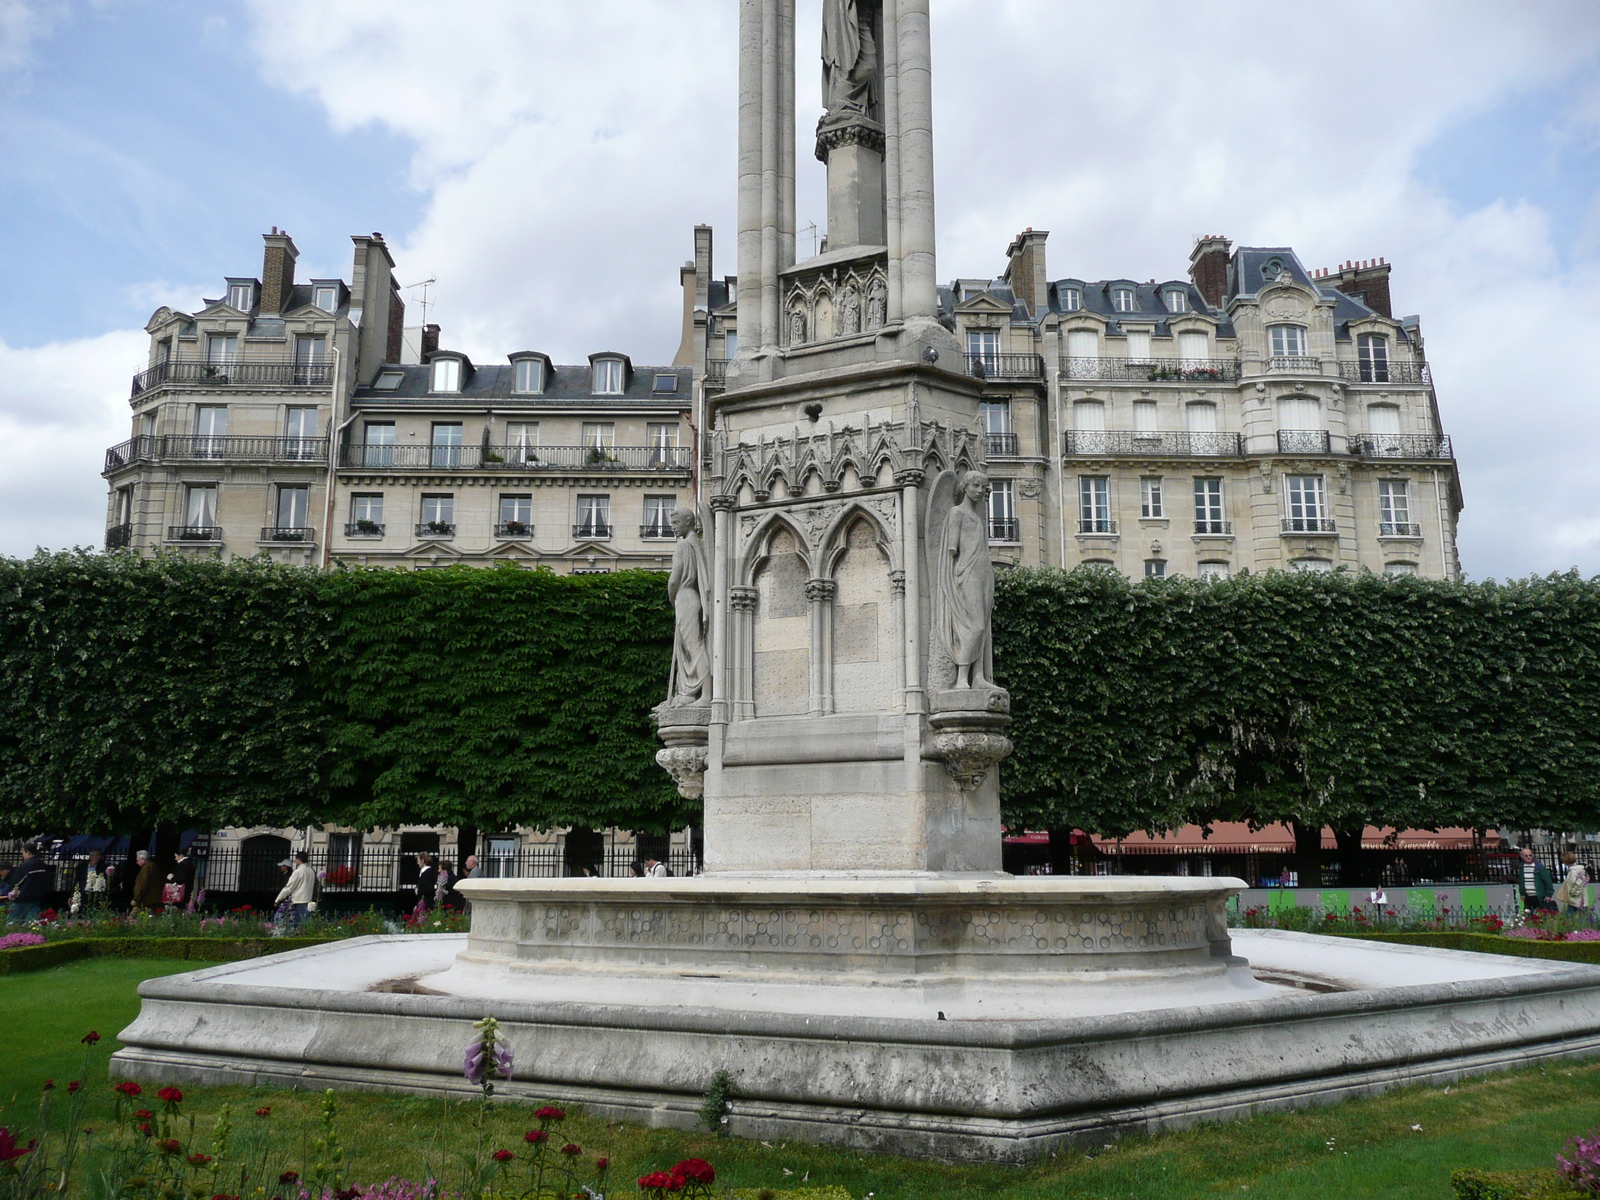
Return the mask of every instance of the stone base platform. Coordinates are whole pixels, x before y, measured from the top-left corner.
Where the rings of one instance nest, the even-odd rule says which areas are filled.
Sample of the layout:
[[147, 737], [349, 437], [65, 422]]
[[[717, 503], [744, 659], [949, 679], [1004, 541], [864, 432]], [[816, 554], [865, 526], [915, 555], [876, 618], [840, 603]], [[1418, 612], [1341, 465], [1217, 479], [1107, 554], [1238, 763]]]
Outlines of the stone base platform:
[[[957, 953], [936, 970], [918, 971], [944, 954], [933, 939], [899, 938], [824, 976], [798, 961], [785, 968], [714, 947], [699, 962], [590, 954], [606, 923], [586, 925], [571, 881], [544, 881], [570, 904], [514, 899], [513, 881], [494, 881], [522, 933], [567, 929], [574, 956], [504, 957], [475, 928], [490, 906], [477, 886], [474, 937], [373, 937], [145, 982], [142, 1009], [112, 1061], [116, 1075], [151, 1080], [469, 1092], [459, 1067], [475, 1019], [492, 1012], [515, 1048], [518, 1076], [501, 1095], [583, 1103], [611, 1117], [688, 1128], [715, 1072], [729, 1070], [737, 1082], [730, 1129], [737, 1135], [801, 1139], [936, 1158], [1014, 1162], [1066, 1145], [1372, 1093], [1404, 1082], [1439, 1081], [1553, 1057], [1600, 1054], [1600, 968], [1277, 932], [1232, 930], [1231, 954], [1178, 946], [1167, 962], [1138, 961], [1149, 948], [1133, 947], [1123, 970], [1100, 964], [1011, 970]], [[969, 906], [964, 930], [1006, 928], [1005, 905]], [[665, 898], [637, 883], [639, 922], [611, 932], [638, 932]], [[743, 927], [737, 944], [776, 932], [781, 953], [787, 932]], [[1104, 880], [1098, 897], [1112, 913], [1111, 889], [1141, 881]], [[726, 890], [732, 881], [649, 881]], [[680, 926], [678, 937], [706, 937], [706, 926]], [[1096, 937], [1096, 952], [1112, 953], [1109, 932]]]

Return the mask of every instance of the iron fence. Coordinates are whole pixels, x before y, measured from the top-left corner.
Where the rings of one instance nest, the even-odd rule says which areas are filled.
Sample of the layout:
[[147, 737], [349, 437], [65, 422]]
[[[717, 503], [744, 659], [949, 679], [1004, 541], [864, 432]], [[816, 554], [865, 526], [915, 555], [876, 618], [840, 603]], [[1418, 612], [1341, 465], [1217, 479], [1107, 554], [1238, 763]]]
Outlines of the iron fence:
[[1044, 377], [1044, 361], [1042, 356], [1032, 353], [969, 353], [964, 356], [967, 374], [979, 379], [1012, 381], [1042, 381]]
[[1078, 430], [1065, 432], [1065, 454], [1084, 456], [1118, 455], [1166, 457], [1237, 457], [1241, 455], [1241, 435], [1234, 433], [1107, 431]]
[[1409, 459], [1448, 459], [1453, 457], [1451, 441], [1448, 435], [1366, 435], [1350, 435], [1348, 442], [1350, 453], [1361, 457]]
[[379, 445], [355, 444], [344, 449], [340, 464], [346, 468], [393, 470], [463, 470], [523, 473], [550, 471], [688, 471], [692, 464], [689, 446], [605, 446], [441, 445]]
[[991, 542], [1016, 542], [1020, 540], [1018, 519], [1013, 517], [990, 517], [988, 522], [989, 526], [989, 532], [988, 537]]
[[1301, 374], [1322, 374], [1322, 363], [1319, 357], [1300, 355], [1274, 355], [1267, 360], [1268, 371]]
[[1286, 454], [1301, 454], [1324, 455], [1330, 453], [1331, 441], [1327, 430], [1279, 430], [1276, 435], [1278, 452]]
[[311, 527], [296, 527], [268, 526], [261, 529], [259, 541], [264, 542], [288, 542], [307, 543], [315, 541], [316, 530]]
[[123, 524], [108, 528], [105, 537], [105, 549], [109, 551], [129, 546], [132, 541], [132, 524]]
[[1347, 381], [1357, 383], [1431, 385], [1431, 373], [1427, 364], [1414, 362], [1355, 362], [1339, 362], [1340, 376]]
[[133, 376], [131, 395], [136, 396], [160, 385], [196, 385], [208, 387], [248, 386], [253, 387], [329, 387], [333, 381], [333, 368], [330, 362], [303, 362], [290, 358], [275, 357], [215, 362], [192, 360], [172, 360], [157, 364]]
[[706, 385], [719, 386], [725, 385], [726, 381], [727, 368], [729, 360], [720, 358], [708, 358], [706, 364], [705, 379]]
[[1239, 378], [1239, 362], [1228, 359], [1146, 359], [1065, 357], [1060, 360], [1060, 373], [1066, 379], [1085, 380], [1159, 382], [1219, 382], [1234, 381]]
[[319, 464], [327, 462], [328, 442], [326, 438], [218, 435], [163, 435], [143, 434], [106, 450], [103, 475], [140, 463], [259, 462]]
[[987, 454], [992, 457], [1015, 457], [1018, 453], [1018, 442], [1016, 433], [1012, 432], [996, 433], [992, 432], [985, 435], [987, 446]]
[[172, 526], [167, 528], [167, 540], [177, 542], [207, 542], [220, 541], [222, 537], [222, 528], [214, 526]]

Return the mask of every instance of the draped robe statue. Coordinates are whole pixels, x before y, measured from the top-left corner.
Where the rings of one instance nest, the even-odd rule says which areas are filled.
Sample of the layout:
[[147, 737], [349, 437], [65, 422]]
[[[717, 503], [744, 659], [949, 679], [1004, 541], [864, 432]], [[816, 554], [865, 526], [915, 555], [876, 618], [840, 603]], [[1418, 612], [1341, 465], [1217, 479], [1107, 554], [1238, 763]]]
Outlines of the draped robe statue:
[[944, 471], [935, 479], [930, 499], [927, 533], [933, 583], [931, 599], [932, 630], [930, 676], [934, 686], [953, 686], [958, 689], [992, 687], [992, 619], [995, 579], [989, 552], [986, 504], [989, 483], [985, 473], [973, 469], [957, 480], [954, 471]]
[[674, 610], [674, 643], [668, 703], [702, 703], [708, 700], [707, 616], [709, 609], [707, 593], [710, 583], [705, 554], [698, 536], [699, 522], [692, 509], [675, 509], [670, 518], [677, 537], [668, 584], [669, 598]]
[[822, 97], [827, 119], [854, 114], [875, 118], [881, 91], [875, 16], [876, 0], [824, 0], [822, 26]]

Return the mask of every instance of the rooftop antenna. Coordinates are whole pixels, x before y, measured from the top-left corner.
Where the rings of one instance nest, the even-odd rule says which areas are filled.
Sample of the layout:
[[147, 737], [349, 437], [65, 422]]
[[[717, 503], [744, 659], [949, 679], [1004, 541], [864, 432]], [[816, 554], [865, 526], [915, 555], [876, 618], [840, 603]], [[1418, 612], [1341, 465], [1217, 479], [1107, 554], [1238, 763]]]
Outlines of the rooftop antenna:
[[809, 235], [812, 242], [812, 248], [811, 257], [815, 257], [818, 253], [818, 227], [815, 222], [812, 222], [800, 230], [801, 236]]
[[405, 290], [423, 289], [422, 296], [419, 302], [421, 313], [421, 324], [427, 325], [427, 315], [430, 304], [428, 288], [437, 284], [437, 278], [431, 278], [416, 284], [408, 285]]

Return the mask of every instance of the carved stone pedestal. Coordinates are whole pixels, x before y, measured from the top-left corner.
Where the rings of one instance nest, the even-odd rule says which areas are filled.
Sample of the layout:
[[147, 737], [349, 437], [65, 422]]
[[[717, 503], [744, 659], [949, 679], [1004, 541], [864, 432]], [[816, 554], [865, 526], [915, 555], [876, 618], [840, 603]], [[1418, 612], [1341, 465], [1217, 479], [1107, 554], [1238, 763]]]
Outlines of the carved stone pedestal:
[[830, 247], [879, 246], [887, 244], [884, 165], [885, 134], [882, 126], [866, 117], [853, 115], [842, 120], [824, 117], [817, 129], [816, 156], [827, 165], [828, 191], [828, 238]]
[[703, 796], [705, 771], [707, 766], [710, 705], [681, 705], [669, 700], [658, 706], [653, 713], [664, 748], [656, 753], [656, 762], [670, 774], [676, 783], [681, 796], [688, 799], [697, 799]]
[[964, 793], [980, 787], [994, 766], [1012, 752], [1013, 746], [1003, 731], [1011, 723], [1009, 694], [1001, 688], [985, 687], [934, 692], [930, 698], [929, 749], [931, 756], [943, 762], [946, 770]]

